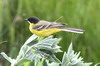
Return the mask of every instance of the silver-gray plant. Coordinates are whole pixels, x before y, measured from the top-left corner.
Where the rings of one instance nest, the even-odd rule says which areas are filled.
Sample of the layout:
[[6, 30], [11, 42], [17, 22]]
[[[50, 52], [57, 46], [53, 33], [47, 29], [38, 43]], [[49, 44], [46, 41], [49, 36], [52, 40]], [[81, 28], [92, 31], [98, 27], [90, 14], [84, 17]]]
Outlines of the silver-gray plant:
[[58, 46], [59, 41], [60, 43], [61, 38], [53, 38], [53, 36], [46, 37], [46, 38], [41, 40], [38, 38], [41, 38], [35, 35], [32, 35], [23, 45], [20, 50], [18, 55], [16, 59], [12, 59], [12, 58], [7, 56], [4, 52], [1, 52], [2, 56], [6, 59], [11, 63], [11, 66], [17, 66], [15, 65], [20, 66], [29, 66], [31, 62], [32, 64], [33, 62], [34, 66], [89, 66], [93, 63], [84, 63], [82, 60], [84, 59], [80, 57], [79, 58], [80, 52], [79, 53], [75, 53], [72, 46], [72, 42], [70, 45], [67, 52], [67, 54], [65, 51], [61, 62], [55, 55], [55, 53], [62, 52], [62, 50], [60, 48], [62, 47]]

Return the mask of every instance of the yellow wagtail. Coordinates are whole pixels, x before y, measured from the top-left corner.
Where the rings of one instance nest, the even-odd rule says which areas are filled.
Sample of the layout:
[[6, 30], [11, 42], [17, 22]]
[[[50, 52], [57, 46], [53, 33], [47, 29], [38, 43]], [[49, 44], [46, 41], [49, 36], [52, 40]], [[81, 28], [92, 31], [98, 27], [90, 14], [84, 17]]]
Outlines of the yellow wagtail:
[[63, 26], [68, 24], [54, 22], [50, 22], [41, 20], [39, 18], [35, 17], [31, 17], [27, 19], [24, 20], [29, 22], [29, 29], [32, 33], [42, 37], [48, 36], [57, 32], [64, 31], [77, 33], [81, 34], [85, 31], [81, 29], [71, 28], [69, 28]]

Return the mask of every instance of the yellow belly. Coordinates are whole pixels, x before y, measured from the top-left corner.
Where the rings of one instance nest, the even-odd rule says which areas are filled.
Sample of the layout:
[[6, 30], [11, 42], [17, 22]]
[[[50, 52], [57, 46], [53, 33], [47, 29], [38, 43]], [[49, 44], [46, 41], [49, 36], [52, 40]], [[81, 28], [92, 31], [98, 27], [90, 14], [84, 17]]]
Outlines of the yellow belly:
[[44, 36], [48, 36], [57, 32], [62, 31], [59, 29], [55, 28], [51, 28], [49, 29], [45, 29], [40, 31], [32, 29], [30, 29], [31, 32], [39, 36], [46, 37]]

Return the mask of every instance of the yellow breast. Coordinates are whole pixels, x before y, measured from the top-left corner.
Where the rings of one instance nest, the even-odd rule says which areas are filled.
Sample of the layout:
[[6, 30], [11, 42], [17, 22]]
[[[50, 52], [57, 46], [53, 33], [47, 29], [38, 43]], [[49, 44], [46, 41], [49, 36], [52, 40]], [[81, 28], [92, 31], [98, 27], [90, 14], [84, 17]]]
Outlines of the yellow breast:
[[39, 35], [37, 36], [42, 36], [43, 37], [48, 36], [54, 33], [61, 31], [61, 30], [56, 28], [44, 29], [40, 31], [33, 29], [34, 24], [31, 24], [29, 27], [30, 31], [34, 34]]

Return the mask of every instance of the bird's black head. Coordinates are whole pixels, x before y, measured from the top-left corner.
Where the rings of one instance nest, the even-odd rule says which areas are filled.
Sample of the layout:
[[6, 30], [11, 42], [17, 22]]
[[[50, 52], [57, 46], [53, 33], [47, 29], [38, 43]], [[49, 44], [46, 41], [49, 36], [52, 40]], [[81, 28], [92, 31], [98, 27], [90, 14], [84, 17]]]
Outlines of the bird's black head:
[[39, 22], [41, 20], [39, 18], [35, 17], [31, 17], [27, 19], [25, 19], [25, 21], [29, 21], [30, 23], [34, 23], [35, 24]]

